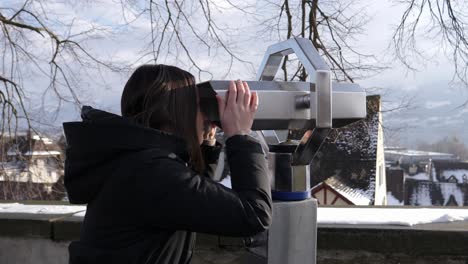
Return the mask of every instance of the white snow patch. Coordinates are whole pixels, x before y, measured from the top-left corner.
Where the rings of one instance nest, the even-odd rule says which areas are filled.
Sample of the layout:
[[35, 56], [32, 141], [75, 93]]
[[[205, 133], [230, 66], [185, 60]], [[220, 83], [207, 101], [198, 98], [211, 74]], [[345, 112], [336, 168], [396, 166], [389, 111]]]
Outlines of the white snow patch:
[[404, 205], [404, 203], [402, 200], [401, 202], [396, 198], [393, 196], [392, 192], [387, 192], [387, 205], [396, 205], [400, 206]]
[[6, 155], [11, 156], [15, 156], [21, 154], [25, 156], [46, 156], [55, 155], [59, 155], [62, 154], [58, 151], [28, 151], [24, 153], [17, 152], [11, 151], [10, 151], [6, 153], [8, 154]]
[[17, 203], [0, 203], [0, 213], [14, 213], [37, 214], [71, 214], [82, 211], [86, 211], [86, 206], [51, 205], [28, 205]]
[[[451, 209], [429, 208], [410, 208], [406, 209], [394, 208], [358, 208], [354, 207], [342, 208], [319, 207], [317, 220], [319, 224], [345, 224], [368, 225], [396, 225], [411, 226], [419, 224], [460, 221], [468, 221], [468, 209]], [[0, 213], [52, 214], [71, 214], [83, 217], [85, 214], [86, 206], [49, 205], [28, 205], [17, 203], [0, 203]]]
[[393, 225], [412, 226], [418, 224], [460, 221], [468, 221], [468, 209], [438, 209], [426, 208], [414, 209], [410, 208], [406, 209], [392, 208], [338, 208], [318, 207], [317, 220], [319, 224], [348, 224], [371, 225]]
[[76, 213], [72, 216], [83, 217], [84, 217], [86, 213], [86, 211], [82, 211], [77, 213]]

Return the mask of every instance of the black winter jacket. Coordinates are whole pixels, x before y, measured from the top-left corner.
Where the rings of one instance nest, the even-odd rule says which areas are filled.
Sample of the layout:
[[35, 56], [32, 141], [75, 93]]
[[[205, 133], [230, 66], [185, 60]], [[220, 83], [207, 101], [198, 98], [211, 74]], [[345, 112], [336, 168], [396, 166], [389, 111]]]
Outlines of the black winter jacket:
[[82, 122], [63, 123], [67, 144], [67, 153], [65, 165], [65, 184], [70, 202], [78, 204], [87, 204], [87, 211], [82, 227], [80, 240], [71, 243], [69, 249], [70, 263], [190, 263], [195, 236], [193, 232], [199, 232], [231, 236], [249, 236], [266, 229], [270, 225], [272, 204], [266, 164], [261, 145], [249, 136], [233, 136], [226, 141], [226, 151], [231, 171], [232, 190], [221, 185], [204, 176], [199, 175], [190, 169], [186, 144], [181, 138], [163, 132], [138, 125], [122, 117], [85, 106], [82, 112]]

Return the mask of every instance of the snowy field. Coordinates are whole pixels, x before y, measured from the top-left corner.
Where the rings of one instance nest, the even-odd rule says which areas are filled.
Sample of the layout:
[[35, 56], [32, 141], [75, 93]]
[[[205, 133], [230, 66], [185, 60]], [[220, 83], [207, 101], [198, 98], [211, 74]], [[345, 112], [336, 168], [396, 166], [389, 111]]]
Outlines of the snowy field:
[[[354, 207], [346, 208], [337, 208], [326, 207], [322, 208], [318, 208], [318, 224], [341, 224], [364, 225], [388, 225], [411, 226], [419, 224], [436, 223], [460, 221], [468, 221], [468, 209], [463, 209], [423, 208], [409, 208], [405, 209], [401, 208], [358, 208]], [[45, 205], [26, 205], [18, 203], [0, 203], [0, 213], [50, 214], [84, 216], [86, 208], [85, 206]]]

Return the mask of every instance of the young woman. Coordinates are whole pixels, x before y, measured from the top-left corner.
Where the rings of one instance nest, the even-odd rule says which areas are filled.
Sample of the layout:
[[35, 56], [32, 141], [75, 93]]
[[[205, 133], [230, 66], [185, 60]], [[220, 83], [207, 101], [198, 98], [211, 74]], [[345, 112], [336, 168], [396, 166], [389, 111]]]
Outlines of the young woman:
[[89, 107], [82, 107], [82, 122], [63, 123], [67, 142], [67, 157], [65, 166], [65, 183], [71, 203], [87, 204], [87, 211], [82, 227], [80, 240], [70, 243], [70, 263], [190, 263], [196, 232], [233, 236], [250, 236], [267, 229], [271, 221], [271, 198], [265, 158], [260, 143], [248, 136], [258, 104], [258, 98], [255, 92], [250, 92], [247, 83], [239, 81], [231, 82], [227, 98], [218, 98], [219, 112], [223, 131], [226, 138], [226, 151], [231, 171], [232, 190], [220, 185], [204, 175], [209, 164], [215, 162], [219, 147], [203, 145], [204, 135], [213, 135], [212, 131], [204, 131], [204, 116], [200, 109], [194, 77], [189, 73], [173, 66], [159, 65], [145, 65], [138, 68], [129, 79], [124, 89], [121, 101], [122, 117]]

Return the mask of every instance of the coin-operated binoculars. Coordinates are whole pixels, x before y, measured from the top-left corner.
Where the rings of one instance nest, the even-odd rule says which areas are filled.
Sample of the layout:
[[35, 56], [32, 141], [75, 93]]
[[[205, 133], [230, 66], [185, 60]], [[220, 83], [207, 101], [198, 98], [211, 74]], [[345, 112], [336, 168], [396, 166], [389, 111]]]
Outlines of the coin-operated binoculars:
[[[292, 38], [269, 47], [258, 72], [257, 81], [248, 81], [249, 87], [257, 92], [261, 101], [254, 120], [252, 130], [257, 130], [269, 147], [268, 162], [273, 201], [273, 221], [269, 230], [246, 240], [249, 247], [245, 263], [292, 264], [311, 264], [316, 262], [317, 210], [317, 201], [311, 197], [311, 178], [309, 166], [331, 129], [343, 126], [366, 117], [366, 94], [359, 85], [350, 83], [332, 83], [330, 69], [309, 40], [301, 38]], [[198, 84], [202, 109], [210, 120], [219, 120], [215, 94], [224, 96], [230, 81], [218, 81], [214, 80]], [[294, 52], [310, 76], [310, 82], [283, 82], [273, 81], [284, 57]], [[294, 130], [305, 131], [300, 142], [290, 141], [278, 142], [277, 137], [271, 135], [276, 130]]]

